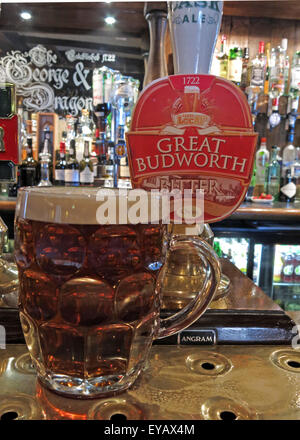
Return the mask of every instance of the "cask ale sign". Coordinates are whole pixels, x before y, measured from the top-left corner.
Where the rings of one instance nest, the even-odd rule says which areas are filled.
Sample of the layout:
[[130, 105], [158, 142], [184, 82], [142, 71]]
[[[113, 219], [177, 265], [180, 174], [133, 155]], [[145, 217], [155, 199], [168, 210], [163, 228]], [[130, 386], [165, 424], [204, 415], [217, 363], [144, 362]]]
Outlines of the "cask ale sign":
[[196, 190], [202, 190], [204, 194], [204, 222], [209, 223], [219, 221], [230, 215], [244, 199], [251, 179], [257, 136], [253, 129], [250, 110], [244, 94], [232, 82], [210, 75], [181, 75], [171, 76], [152, 82], [141, 94], [134, 110], [130, 130], [127, 134], [129, 162], [133, 187], [147, 189], [190, 190], [196, 195]]

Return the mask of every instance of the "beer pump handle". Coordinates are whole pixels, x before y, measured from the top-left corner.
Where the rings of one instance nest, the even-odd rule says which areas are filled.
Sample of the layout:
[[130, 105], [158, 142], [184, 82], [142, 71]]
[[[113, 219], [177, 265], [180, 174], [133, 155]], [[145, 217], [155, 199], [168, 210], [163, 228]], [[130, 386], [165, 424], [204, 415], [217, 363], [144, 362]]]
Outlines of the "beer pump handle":
[[175, 74], [208, 74], [210, 70], [213, 55], [220, 28], [223, 10], [223, 1], [205, 2], [178, 2], [168, 2], [168, 15], [170, 32], [173, 51], [173, 58]]
[[155, 79], [161, 78], [167, 75], [167, 66], [165, 56], [165, 37], [167, 26], [167, 2], [145, 2], [144, 15], [146, 20], [148, 21], [150, 37], [150, 47], [148, 59], [145, 71], [143, 86], [144, 87], [151, 83]]
[[[203, 269], [203, 278], [202, 289], [198, 292], [193, 300], [184, 308], [175, 314], [164, 319], [160, 319], [160, 327], [155, 339], [160, 339], [174, 334], [187, 328], [201, 316], [205, 312], [214, 296], [219, 284], [221, 277], [221, 272], [220, 263], [217, 255], [212, 248], [204, 239], [193, 236], [191, 237], [179, 235], [172, 237], [166, 258], [166, 262], [160, 272], [157, 283], [157, 289], [160, 292], [164, 283], [164, 280], [168, 272], [168, 265], [173, 252], [177, 252], [186, 249], [196, 248], [197, 253], [200, 258]], [[195, 265], [199, 266], [199, 261], [195, 261]], [[185, 292], [188, 294], [191, 292]]]

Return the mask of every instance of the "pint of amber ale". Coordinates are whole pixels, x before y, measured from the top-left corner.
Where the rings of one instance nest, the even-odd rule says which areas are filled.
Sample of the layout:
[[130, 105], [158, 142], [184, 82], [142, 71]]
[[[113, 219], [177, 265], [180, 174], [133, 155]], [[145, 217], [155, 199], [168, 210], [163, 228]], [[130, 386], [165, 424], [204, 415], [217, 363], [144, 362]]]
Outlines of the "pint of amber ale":
[[[15, 225], [15, 256], [19, 270], [20, 288], [20, 317], [26, 342], [40, 380], [47, 386], [57, 392], [83, 398], [96, 397], [109, 393], [126, 389], [134, 382], [144, 365], [153, 340], [175, 333], [194, 322], [205, 310], [213, 297], [220, 278], [220, 270], [214, 251], [204, 240], [180, 236], [167, 240], [167, 226], [161, 221], [131, 224], [129, 215], [133, 202], [130, 198], [131, 191], [125, 196], [111, 189], [106, 199], [98, 198], [98, 188], [40, 188], [21, 188], [18, 196]], [[199, 254], [205, 275], [201, 290], [195, 299], [180, 313], [164, 320], [160, 318], [160, 292], [163, 285], [170, 255], [183, 247]], [[106, 219], [106, 224], [99, 224], [99, 209], [110, 199], [116, 210], [116, 215]], [[147, 193], [146, 211], [151, 208], [151, 193]]]

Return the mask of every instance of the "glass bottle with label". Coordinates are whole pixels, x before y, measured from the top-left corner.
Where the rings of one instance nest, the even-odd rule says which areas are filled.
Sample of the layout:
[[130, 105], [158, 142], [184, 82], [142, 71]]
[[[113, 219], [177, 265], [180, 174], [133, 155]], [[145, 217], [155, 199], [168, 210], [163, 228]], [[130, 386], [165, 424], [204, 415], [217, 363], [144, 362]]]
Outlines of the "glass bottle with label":
[[73, 138], [70, 142], [69, 151], [69, 155], [66, 166], [65, 175], [65, 185], [68, 186], [79, 186], [79, 164], [76, 158], [76, 144], [74, 139]]
[[235, 83], [236, 85], [240, 85], [242, 73], [243, 59], [243, 53], [241, 48], [239, 47], [235, 47], [230, 49], [229, 53], [228, 68], [228, 79]]
[[283, 184], [280, 190], [280, 200], [284, 202], [286, 202], [293, 203], [295, 199], [296, 193], [296, 186], [294, 178], [292, 176], [291, 170], [289, 167], [285, 172], [285, 176], [283, 180]]
[[115, 146], [115, 153], [118, 163], [118, 188], [131, 188], [130, 172], [129, 168], [125, 137], [125, 131], [124, 126], [120, 125], [118, 129], [118, 138], [117, 142]]
[[114, 144], [111, 140], [108, 143], [108, 152], [106, 156], [105, 171], [105, 181], [104, 186], [107, 187], [114, 187], [115, 164], [114, 157]]
[[[52, 156], [50, 152], [52, 150], [51, 141], [50, 137], [51, 137], [50, 131], [46, 130], [45, 135], [43, 147], [41, 152], [39, 156], [38, 173], [38, 177], [39, 181], [46, 180], [42, 178], [42, 167], [44, 167], [44, 171], [43, 173], [45, 178], [47, 172], [46, 171], [46, 167], [48, 170], [49, 176], [49, 180], [52, 186], [53, 178], [53, 169]], [[47, 163], [47, 168], [46, 165], [46, 161]]]
[[284, 38], [281, 41], [281, 49], [283, 58], [284, 66], [284, 74], [283, 72], [284, 80], [284, 94], [287, 95], [288, 95], [289, 88], [288, 87], [289, 72], [290, 68], [289, 57], [287, 54], [288, 39]]
[[80, 172], [80, 185], [87, 186], [92, 186], [94, 183], [94, 173], [93, 164], [90, 157], [89, 150], [89, 141], [85, 141], [84, 144], [84, 151], [82, 161], [81, 159], [79, 168]]
[[281, 172], [280, 165], [277, 160], [277, 156], [278, 148], [277, 146], [272, 146], [271, 155], [270, 161], [267, 168], [266, 177], [265, 193], [270, 194], [274, 197], [274, 200], [278, 200], [280, 189], [280, 176]]
[[38, 165], [37, 161], [33, 158], [32, 145], [32, 140], [31, 138], [27, 138], [26, 153], [26, 159], [22, 161], [22, 163], [20, 167], [20, 185], [21, 187], [28, 186], [33, 186], [37, 184], [38, 173], [37, 172]]
[[77, 157], [80, 161], [83, 156], [84, 147], [86, 140], [90, 143], [92, 142], [93, 134], [95, 130], [95, 126], [94, 121], [90, 118], [89, 111], [83, 108], [81, 117], [80, 117], [77, 129], [76, 146], [77, 144]]
[[270, 60], [271, 46], [270, 42], [268, 42], [265, 47], [266, 65], [266, 69], [264, 87], [264, 94], [266, 94], [266, 96], [269, 92], [269, 87], [270, 69]]
[[106, 66], [101, 66], [103, 67], [93, 69], [93, 74], [92, 82], [93, 86], [93, 106], [96, 113], [98, 109], [98, 106], [104, 103], [109, 103], [111, 98], [111, 93], [114, 80], [114, 71]]
[[282, 177], [285, 177], [286, 173], [286, 170], [291, 168], [293, 166], [296, 156], [296, 150], [294, 144], [293, 146], [294, 140], [294, 132], [290, 132], [289, 134], [288, 132], [288, 137], [287, 144], [283, 150], [282, 159]]
[[59, 160], [55, 165], [55, 184], [60, 186], [64, 186], [65, 184], [65, 180], [66, 160], [66, 156], [65, 158], [66, 152], [66, 146], [64, 142], [61, 142], [60, 145]]
[[270, 98], [278, 98], [284, 94], [285, 82], [285, 68], [286, 62], [285, 57], [285, 53], [280, 46], [271, 49], [270, 62], [269, 88], [269, 94]]
[[67, 150], [68, 150], [70, 146], [71, 140], [75, 139], [76, 133], [76, 128], [75, 130], [76, 122], [76, 118], [71, 115], [66, 115], [66, 133], [67, 131], [66, 142], [65, 140]]
[[96, 129], [95, 132], [95, 137], [93, 138], [91, 156], [91, 160], [93, 164], [94, 173], [94, 177], [96, 180], [97, 174], [98, 156], [99, 152], [98, 154], [99, 135], [99, 129]]
[[295, 126], [297, 118], [299, 114], [298, 112], [299, 102], [299, 96], [297, 96], [291, 98], [291, 103], [290, 110], [287, 115], [286, 122], [286, 130], [289, 132], [295, 131]]
[[296, 51], [293, 57], [291, 68], [291, 76], [289, 94], [294, 98], [299, 97], [300, 89], [300, 51]]
[[228, 55], [226, 51], [226, 43], [227, 39], [226, 35], [222, 35], [220, 51], [214, 55], [210, 73], [213, 75], [222, 77], [227, 79], [228, 75]]
[[40, 156], [40, 180], [37, 186], [52, 186], [50, 168], [49, 152], [48, 154], [45, 148], [44, 149]]
[[110, 106], [105, 103], [98, 105], [97, 110], [95, 114], [97, 121], [96, 137], [95, 142], [95, 147], [97, 158], [97, 164], [94, 160], [94, 182], [96, 186], [105, 186], [105, 180], [107, 177], [107, 161], [109, 150], [109, 144], [107, 140], [108, 124], [108, 117], [110, 113]]
[[250, 86], [256, 94], [263, 92], [265, 78], [266, 68], [266, 57], [264, 53], [264, 42], [260, 40], [258, 54], [252, 59], [249, 65], [249, 73], [248, 71]]
[[296, 150], [296, 157], [294, 162], [292, 166], [292, 175], [293, 175], [296, 186], [296, 192], [295, 201], [300, 201], [300, 147], [297, 147]]
[[255, 164], [256, 162], [256, 184], [255, 188], [254, 193], [255, 196], [259, 196], [264, 190], [265, 181], [266, 177], [266, 173], [267, 165], [269, 161], [269, 157], [270, 155], [268, 149], [267, 150], [266, 138], [261, 138], [260, 148], [257, 150], [256, 155]]
[[245, 47], [243, 53], [242, 74], [241, 77], [241, 83], [240, 87], [244, 92], [249, 84], [248, 77], [249, 57], [249, 48], [247, 47]]

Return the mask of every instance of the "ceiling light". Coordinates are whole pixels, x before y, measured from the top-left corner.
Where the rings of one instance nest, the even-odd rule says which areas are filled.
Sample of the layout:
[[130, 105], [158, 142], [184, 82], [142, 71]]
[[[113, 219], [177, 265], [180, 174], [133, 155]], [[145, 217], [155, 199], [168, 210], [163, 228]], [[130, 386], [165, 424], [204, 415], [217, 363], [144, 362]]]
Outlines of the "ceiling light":
[[105, 20], [106, 24], [111, 25], [113, 25], [116, 21], [114, 17], [108, 16], [110, 17], [106, 17]]
[[32, 16], [29, 12], [24, 11], [20, 13], [20, 17], [24, 20], [29, 20], [33, 17]]

